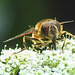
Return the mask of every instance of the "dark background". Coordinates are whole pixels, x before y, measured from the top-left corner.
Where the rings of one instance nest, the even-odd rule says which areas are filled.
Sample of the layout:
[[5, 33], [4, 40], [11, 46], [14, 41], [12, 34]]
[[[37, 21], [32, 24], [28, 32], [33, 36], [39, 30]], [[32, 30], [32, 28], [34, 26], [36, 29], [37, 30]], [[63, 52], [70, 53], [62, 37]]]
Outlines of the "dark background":
[[[75, 1], [73, 0], [0, 0], [0, 50], [2, 50], [3, 49], [5, 44], [7, 44], [7, 48], [12, 47], [10, 48], [15, 48], [16, 44], [18, 43], [20, 47], [24, 47], [22, 45], [22, 37], [12, 41], [5, 43], [3, 43], [3, 41], [8, 39], [23, 32], [28, 29], [29, 29], [29, 26], [27, 25], [35, 26], [35, 24], [39, 21], [43, 19], [51, 18], [54, 19], [56, 17], [59, 22], [64, 21], [75, 20]], [[75, 35], [75, 22], [73, 23], [64, 24], [64, 30], [65, 30]]]

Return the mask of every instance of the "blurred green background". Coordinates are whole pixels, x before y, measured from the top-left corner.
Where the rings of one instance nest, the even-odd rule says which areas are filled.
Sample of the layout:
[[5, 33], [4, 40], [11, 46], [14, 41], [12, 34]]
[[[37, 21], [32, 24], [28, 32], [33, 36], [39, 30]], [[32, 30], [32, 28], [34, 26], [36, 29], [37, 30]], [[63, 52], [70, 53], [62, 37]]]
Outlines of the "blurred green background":
[[[15, 48], [16, 44], [18, 43], [20, 47], [23, 47], [22, 42], [22, 37], [12, 41], [5, 43], [3, 43], [3, 41], [8, 39], [23, 32], [28, 29], [29, 29], [29, 26], [27, 25], [35, 26], [35, 24], [39, 21], [43, 19], [51, 18], [54, 19], [56, 17], [58, 21], [61, 21], [59, 22], [64, 21], [71, 20], [75, 20], [75, 6], [74, 2], [75, 4], [74, 0], [0, 0], [0, 50], [2, 50], [3, 49], [5, 44], [7, 44], [7, 48], [12, 47], [10, 48]], [[75, 22], [73, 23], [65, 24], [64, 26], [64, 30], [65, 30], [75, 35]]]

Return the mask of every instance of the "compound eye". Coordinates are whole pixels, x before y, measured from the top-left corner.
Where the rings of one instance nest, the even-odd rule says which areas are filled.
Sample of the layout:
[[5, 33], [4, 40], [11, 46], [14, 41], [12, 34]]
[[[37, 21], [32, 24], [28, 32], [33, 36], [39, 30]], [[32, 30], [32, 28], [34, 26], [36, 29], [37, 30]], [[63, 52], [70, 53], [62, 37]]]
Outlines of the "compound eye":
[[41, 33], [46, 36], [48, 36], [48, 33], [49, 27], [46, 27], [42, 26], [41, 29]]
[[50, 23], [48, 21], [43, 23], [41, 28], [41, 32], [43, 35], [48, 36], [49, 29], [50, 25]]

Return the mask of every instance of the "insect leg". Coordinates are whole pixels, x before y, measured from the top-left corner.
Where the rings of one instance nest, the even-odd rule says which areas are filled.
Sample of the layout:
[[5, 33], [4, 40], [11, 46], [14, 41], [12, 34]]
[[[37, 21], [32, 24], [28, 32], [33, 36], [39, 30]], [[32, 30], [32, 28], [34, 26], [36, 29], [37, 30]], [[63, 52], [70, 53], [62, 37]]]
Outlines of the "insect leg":
[[27, 45], [25, 41], [25, 35], [23, 38], [23, 45], [25, 49], [28, 49]]
[[16, 54], [21, 52], [25, 50], [25, 48], [24, 48], [22, 49], [20, 50], [22, 51], [15, 52], [12, 54]]
[[25, 39], [28, 37], [24, 36], [23, 39], [23, 44], [24, 48], [22, 49], [20, 50], [22, 51], [15, 52], [12, 54], [16, 54], [21, 52], [25, 50], [26, 49], [28, 49], [27, 45], [25, 41]]
[[27, 36], [29, 37], [25, 36], [23, 38], [23, 44], [24, 48], [22, 49], [20, 50], [22, 51], [15, 52], [12, 54], [16, 54], [21, 52], [25, 50], [26, 49], [28, 49], [27, 45], [25, 41], [26, 38], [30, 39], [30, 40], [34, 38]]
[[56, 29], [54, 25], [51, 26], [51, 30], [53, 34], [53, 36], [52, 41], [54, 50], [56, 50]]
[[54, 34], [52, 41], [54, 50], [56, 50], [56, 36]]
[[29, 36], [25, 36], [25, 38], [30, 40], [33, 41], [33, 39], [35, 43], [36, 41], [36, 44], [32, 44], [33, 46], [37, 45], [41, 45], [42, 43], [38, 38], [34, 38]]
[[62, 52], [64, 47], [65, 43], [65, 39], [66, 41], [65, 37], [63, 37], [64, 41], [62, 47]]
[[63, 39], [64, 41], [62, 47], [62, 52], [65, 44], [66, 38], [64, 37], [59, 37], [61, 38], [57, 38], [56, 40], [60, 40]]
[[[38, 52], [35, 47], [39, 47], [42, 43], [37, 43], [37, 42], [41, 42], [36, 38], [35, 38], [28, 36], [24, 36], [23, 43], [26, 43], [25, 42], [25, 38], [32, 41], [33, 43], [33, 39], [35, 43], [36, 42], [36, 44], [32, 44], [33, 49], [38, 53]], [[25, 45], [26, 44], [24, 44], [24, 45]]]
[[75, 39], [75, 37], [70, 33], [66, 31], [62, 31], [61, 34], [61, 35], [65, 33], [66, 33]]
[[32, 48], [38, 53], [37, 49], [34, 47], [38, 47], [42, 45], [42, 43], [38, 43], [36, 44], [32, 44]]
[[34, 38], [29, 36], [25, 36], [26, 39], [33, 40], [37, 41], [44, 45], [45, 45], [44, 40], [46, 40], [46, 39]]
[[[38, 51], [34, 48], [36, 47], [41, 49], [47, 46], [48, 48], [49, 50], [50, 48], [48, 46], [48, 42], [45, 42], [49, 40], [50, 39], [43, 38], [45, 39], [40, 39], [31, 37], [29, 36], [25, 36], [25, 38], [31, 40], [34, 44], [32, 44], [33, 49], [36, 51]], [[35, 42], [36, 43], [34, 43], [34, 42]]]

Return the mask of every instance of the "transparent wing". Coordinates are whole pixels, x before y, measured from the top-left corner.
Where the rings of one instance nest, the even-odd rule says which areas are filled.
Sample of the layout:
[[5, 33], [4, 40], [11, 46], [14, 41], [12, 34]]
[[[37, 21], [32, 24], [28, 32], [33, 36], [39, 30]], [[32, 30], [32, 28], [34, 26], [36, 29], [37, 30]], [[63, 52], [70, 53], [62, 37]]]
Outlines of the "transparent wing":
[[15, 39], [25, 35], [32, 34], [30, 33], [36, 32], [36, 30], [33, 26], [33, 28], [29, 29], [22, 33], [18, 35], [7, 40], [3, 41], [4, 43]]
[[59, 22], [61, 23], [59, 24], [69, 23], [74, 22], [74, 20], [70, 21]]

